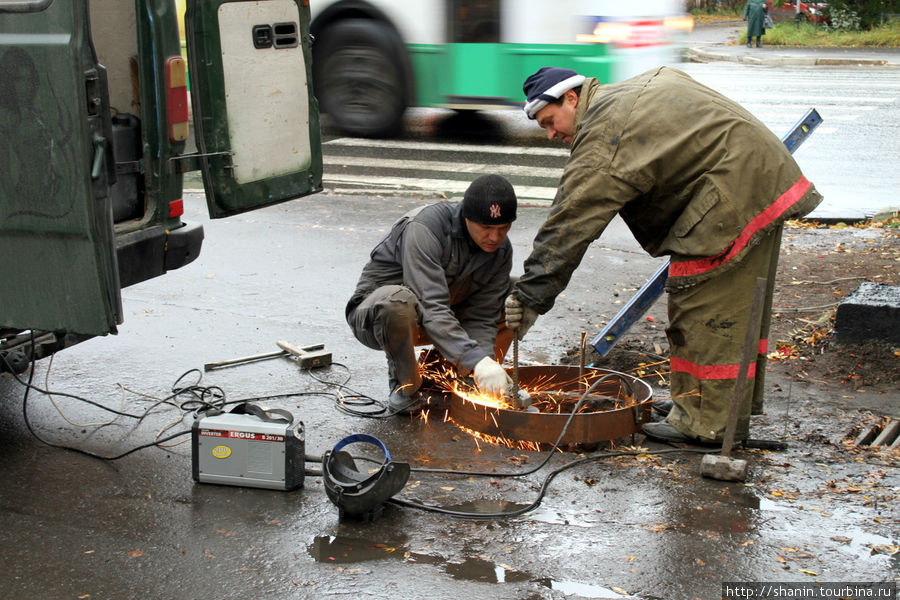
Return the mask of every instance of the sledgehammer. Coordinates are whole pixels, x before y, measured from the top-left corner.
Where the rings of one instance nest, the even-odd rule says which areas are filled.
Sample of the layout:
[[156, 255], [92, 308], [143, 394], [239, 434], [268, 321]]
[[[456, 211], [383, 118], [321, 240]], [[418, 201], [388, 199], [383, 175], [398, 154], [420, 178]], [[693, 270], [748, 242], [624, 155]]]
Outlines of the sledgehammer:
[[750, 313], [748, 325], [732, 401], [724, 434], [722, 449], [720, 455], [707, 454], [703, 456], [700, 467], [700, 472], [702, 476], [725, 481], [745, 481], [747, 473], [747, 460], [731, 458], [737, 423], [741, 408], [751, 356], [754, 360], [757, 352], [762, 312], [766, 286], [766, 278], [757, 278]]

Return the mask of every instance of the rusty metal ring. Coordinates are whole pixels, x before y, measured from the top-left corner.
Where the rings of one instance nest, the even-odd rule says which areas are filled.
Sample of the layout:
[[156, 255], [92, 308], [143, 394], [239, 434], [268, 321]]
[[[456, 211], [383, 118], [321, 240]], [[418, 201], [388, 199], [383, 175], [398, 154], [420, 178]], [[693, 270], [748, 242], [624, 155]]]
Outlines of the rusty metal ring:
[[[638, 432], [642, 424], [649, 420], [652, 391], [647, 383], [633, 376], [605, 369], [562, 366], [528, 366], [519, 368], [520, 386], [527, 390], [552, 388], [556, 391], [581, 393], [598, 379], [611, 374], [616, 376], [600, 383], [596, 392], [611, 399], [621, 400], [621, 406], [594, 412], [581, 412], [575, 415], [561, 440], [560, 444], [585, 444], [613, 440]], [[467, 400], [458, 395], [450, 395], [449, 416], [459, 426], [490, 436], [506, 439], [552, 444], [557, 441], [563, 428], [571, 415], [567, 412], [556, 413], [530, 412], [484, 405]]]

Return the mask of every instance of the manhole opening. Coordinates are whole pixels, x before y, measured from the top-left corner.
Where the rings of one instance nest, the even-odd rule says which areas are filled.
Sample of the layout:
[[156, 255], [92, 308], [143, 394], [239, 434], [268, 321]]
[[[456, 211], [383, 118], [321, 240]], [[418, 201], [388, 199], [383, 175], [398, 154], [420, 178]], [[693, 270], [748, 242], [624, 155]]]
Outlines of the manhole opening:
[[[551, 445], [559, 439], [562, 444], [572, 445], [591, 444], [615, 440], [636, 433], [649, 418], [652, 390], [648, 384], [630, 375], [602, 369], [544, 365], [519, 368], [520, 385], [529, 392], [537, 403], [545, 396], [554, 396], [558, 402], [556, 412], [527, 412], [474, 403], [459, 396], [450, 397], [449, 417], [459, 426], [492, 437]], [[591, 383], [602, 378], [595, 390], [597, 396], [586, 404], [588, 411], [576, 415], [566, 428], [571, 408]], [[565, 434], [559, 438], [565, 427]]]

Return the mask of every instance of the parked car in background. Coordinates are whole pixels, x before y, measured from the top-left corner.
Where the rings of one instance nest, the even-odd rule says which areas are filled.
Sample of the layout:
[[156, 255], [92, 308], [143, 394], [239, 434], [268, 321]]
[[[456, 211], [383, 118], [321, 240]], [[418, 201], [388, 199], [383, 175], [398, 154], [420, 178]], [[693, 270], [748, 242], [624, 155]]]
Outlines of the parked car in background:
[[782, 3], [776, 2], [772, 0], [768, 0], [768, 7], [770, 15], [775, 22], [791, 20], [804, 21], [812, 23], [829, 23], [828, 6], [826, 2], [799, 2], [799, 11], [796, 0], [786, 0]]

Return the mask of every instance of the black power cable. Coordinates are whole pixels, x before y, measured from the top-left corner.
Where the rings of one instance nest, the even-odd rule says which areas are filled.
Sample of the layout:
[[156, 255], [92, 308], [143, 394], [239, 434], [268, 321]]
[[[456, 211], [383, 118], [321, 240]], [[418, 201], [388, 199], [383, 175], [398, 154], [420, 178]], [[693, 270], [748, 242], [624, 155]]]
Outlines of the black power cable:
[[[48, 446], [74, 452], [97, 459], [109, 461], [120, 459], [145, 448], [160, 447], [163, 443], [191, 433], [188, 429], [134, 448], [116, 456], [103, 456], [81, 449], [51, 442], [40, 437], [32, 426], [27, 413], [27, 405], [30, 389], [46, 395], [55, 395], [76, 399], [114, 414], [140, 420], [161, 404], [169, 403], [186, 393], [193, 397], [177, 405], [182, 412], [198, 414], [214, 409], [221, 410], [230, 405], [241, 403], [301, 396], [322, 396], [334, 398], [338, 409], [351, 415], [369, 418], [384, 418], [394, 416], [386, 404], [371, 397], [357, 392], [346, 385], [350, 380], [350, 375], [342, 382], [334, 382], [317, 377], [308, 369], [304, 370], [316, 381], [338, 389], [340, 393], [318, 392], [295, 392], [226, 401], [226, 393], [220, 386], [201, 386], [202, 374], [198, 369], [190, 369], [177, 378], [171, 389], [172, 393], [139, 415], [118, 411], [77, 395], [44, 390], [32, 384], [36, 359], [32, 351], [30, 373], [26, 383], [13, 372], [14, 378], [25, 387], [22, 409], [24, 421], [29, 432], [39, 441]], [[462, 511], [434, 506], [393, 497], [388, 501], [396, 505], [462, 518], [487, 519], [520, 516], [533, 510], [540, 505], [553, 479], [561, 473], [580, 465], [621, 456], [656, 455], [675, 453], [707, 453], [719, 451], [712, 449], [670, 449], [651, 451], [619, 451], [586, 457], [555, 469], [546, 476], [535, 500], [529, 504], [512, 510], [491, 513]], [[611, 377], [622, 377], [616, 373], [610, 373], [597, 379], [582, 395], [574, 406], [557, 439], [543, 461], [530, 469], [514, 472], [485, 472], [481, 471], [421, 468], [411, 468], [413, 472], [424, 473], [502, 478], [524, 477], [540, 470], [552, 459], [571, 423], [591, 392], [602, 382]], [[179, 386], [192, 372], [198, 375], [196, 382]], [[356, 410], [351, 406], [378, 406], [376, 411]], [[323, 476], [322, 471], [305, 469], [306, 476]], [[304, 460], [321, 462], [321, 457], [306, 455]], [[0, 356], [11, 372], [11, 368], [5, 356]], [[340, 363], [331, 363], [346, 369], [349, 373], [349, 367]], [[366, 457], [359, 457], [363, 460], [372, 460]]]
[[[201, 386], [202, 374], [198, 368], [190, 369], [178, 377], [172, 386], [170, 395], [160, 399], [141, 414], [134, 414], [114, 409], [84, 397], [73, 394], [45, 390], [33, 384], [35, 370], [36, 358], [32, 350], [30, 358], [30, 373], [26, 382], [14, 372], [4, 354], [0, 358], [12, 375], [25, 389], [22, 406], [23, 419], [27, 429], [35, 439], [47, 446], [70, 451], [101, 460], [117, 460], [143, 449], [153, 447], [162, 447], [164, 443], [191, 433], [190, 428], [166, 437], [157, 439], [153, 442], [135, 447], [121, 454], [114, 456], [99, 455], [79, 448], [52, 442], [40, 436], [32, 425], [27, 411], [29, 392], [33, 390], [44, 395], [64, 397], [77, 400], [116, 415], [133, 419], [139, 422], [159, 406], [165, 404], [173, 404], [180, 397], [187, 394], [191, 397], [175, 405], [182, 411], [182, 419], [187, 414], [192, 413], [196, 416], [206, 411], [214, 409], [222, 410], [228, 406], [252, 402], [300, 396], [320, 396], [333, 397], [334, 393], [322, 392], [295, 392], [234, 400], [226, 400], [226, 392], [219, 386]], [[196, 381], [184, 382], [191, 374], [197, 374]], [[32, 331], [32, 344], [35, 337]]]
[[[702, 454], [719, 451], [712, 449], [682, 449], [678, 448], [653, 451], [622, 451], [602, 454], [583, 458], [553, 470], [545, 477], [537, 498], [530, 504], [513, 510], [490, 513], [454, 510], [396, 498], [391, 498], [388, 502], [398, 505], [462, 518], [485, 519], [519, 516], [533, 510], [540, 505], [552, 480], [561, 473], [576, 466], [620, 456], [633, 456], [641, 454], [698, 453]], [[410, 468], [412, 472], [425, 473], [503, 478], [521, 477], [532, 474], [543, 468], [552, 458], [559, 447], [572, 421], [591, 393], [601, 383], [612, 377], [620, 378], [626, 387], [630, 383], [622, 378], [621, 374], [611, 372], [599, 378], [584, 392], [576, 403], [563, 426], [557, 439], [543, 461], [533, 468], [515, 472], [489, 472], [462, 470], [419, 468]], [[363, 460], [372, 460], [364, 457]]]
[[[396, 498], [392, 498], [388, 501], [394, 504], [411, 508], [463, 518], [480, 519], [488, 519], [520, 516], [533, 510], [540, 505], [552, 480], [561, 473], [572, 468], [585, 464], [622, 456], [653, 455], [676, 453], [695, 453], [702, 454], [720, 451], [716, 449], [702, 449], [698, 448], [686, 449], [676, 448], [650, 451], [622, 451], [607, 453], [586, 457], [555, 469], [548, 474], [542, 484], [537, 497], [531, 504], [507, 511], [502, 511], [491, 513], [461, 511], [434, 506]], [[505, 476], [515, 476], [510, 474]]]
[[[348, 372], [346, 379], [342, 382], [335, 382], [320, 378], [310, 369], [303, 369], [312, 379], [327, 386], [337, 388], [338, 392], [333, 395], [336, 409], [347, 414], [358, 417], [380, 419], [393, 417], [400, 413], [390, 409], [387, 403], [357, 391], [347, 385], [351, 379], [349, 366], [333, 361], [331, 365], [341, 367]], [[365, 409], [361, 407], [375, 407], [371, 409]]]
[[[47, 395], [52, 394], [33, 385], [34, 368], [36, 360], [32, 350], [30, 362], [31, 366], [27, 382], [20, 379], [16, 374], [12, 373], [15, 379], [25, 387], [22, 406], [23, 419], [26, 427], [35, 439], [47, 446], [74, 452], [97, 459], [110, 461], [120, 459], [142, 449], [156, 446], [190, 433], [190, 430], [183, 431], [155, 441], [151, 443], [135, 447], [121, 454], [114, 456], [103, 456], [81, 449], [51, 442], [38, 435], [31, 423], [28, 415], [27, 408], [29, 393], [32, 389]], [[142, 420], [152, 408], [147, 411], [142, 415], [136, 415], [115, 410], [85, 398], [76, 395], [61, 393], [51, 393], [55, 395], [67, 397], [79, 400], [117, 415]], [[0, 355], [7, 367], [12, 371], [8, 362], [4, 356]]]

